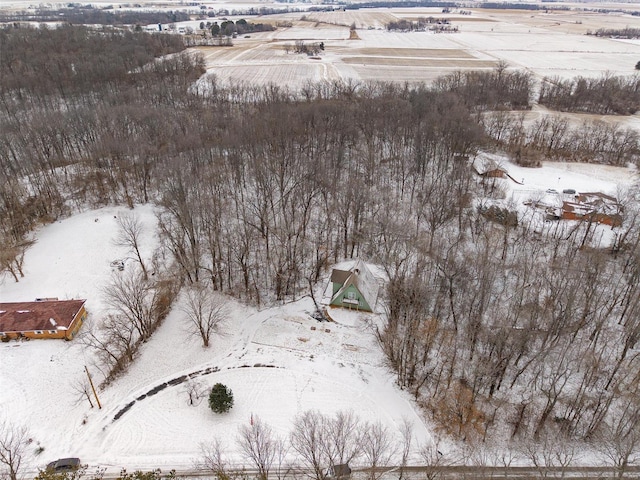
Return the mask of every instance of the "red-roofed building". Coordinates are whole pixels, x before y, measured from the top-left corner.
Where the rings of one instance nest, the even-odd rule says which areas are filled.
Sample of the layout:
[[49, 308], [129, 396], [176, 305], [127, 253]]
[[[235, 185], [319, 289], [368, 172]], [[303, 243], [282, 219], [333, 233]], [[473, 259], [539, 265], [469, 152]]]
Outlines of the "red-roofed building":
[[588, 193], [581, 193], [575, 196], [576, 201], [564, 201], [562, 208], [561, 218], [568, 220], [579, 220], [605, 224], [614, 227], [621, 226], [623, 221], [622, 212], [622, 207], [618, 202], [616, 198], [599, 192], [592, 192]]
[[46, 299], [38, 301], [24, 302], [0, 303], [0, 339], [35, 338], [55, 338], [72, 340], [86, 319], [87, 313], [84, 306], [86, 300], [67, 300]]

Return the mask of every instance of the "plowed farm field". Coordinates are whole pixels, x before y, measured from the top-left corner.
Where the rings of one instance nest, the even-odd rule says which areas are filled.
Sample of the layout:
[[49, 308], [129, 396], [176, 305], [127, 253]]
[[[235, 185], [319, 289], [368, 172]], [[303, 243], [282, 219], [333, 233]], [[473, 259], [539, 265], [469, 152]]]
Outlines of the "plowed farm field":
[[[389, 8], [291, 13], [248, 18], [249, 21], [279, 25], [276, 31], [235, 38], [233, 47], [209, 47], [197, 49], [203, 53], [209, 71], [224, 81], [238, 81], [262, 85], [272, 83], [296, 89], [309, 82], [343, 80], [369, 81], [428, 82], [442, 75], [456, 71], [490, 69], [504, 61], [511, 68], [529, 71], [538, 79], [553, 76], [571, 78], [576, 76], [597, 77], [606, 72], [616, 75], [633, 74], [635, 65], [640, 59], [640, 42], [587, 35], [601, 28], [640, 28], [640, 17], [625, 13], [640, 10], [640, 5], [624, 4], [619, 11], [602, 13], [592, 4], [567, 4], [567, 10], [513, 10], [471, 9], [444, 13], [438, 8]], [[431, 17], [455, 29], [455, 33], [413, 32], [387, 31], [386, 25], [401, 20], [413, 21]], [[321, 44], [324, 49], [314, 56], [294, 52], [296, 44]], [[350, 26], [356, 26], [355, 35], [350, 32]]]

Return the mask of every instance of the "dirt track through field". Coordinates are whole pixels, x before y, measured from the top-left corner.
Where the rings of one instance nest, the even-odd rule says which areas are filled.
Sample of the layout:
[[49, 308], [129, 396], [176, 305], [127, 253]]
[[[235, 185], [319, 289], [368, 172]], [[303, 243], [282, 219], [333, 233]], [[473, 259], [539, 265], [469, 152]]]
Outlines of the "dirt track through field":
[[358, 48], [350, 50], [350, 53], [371, 56], [394, 57], [427, 58], [454, 58], [471, 59], [475, 57], [464, 50], [456, 49], [438, 49], [402, 48]]
[[481, 60], [444, 59], [396, 58], [398, 57], [378, 57], [371, 56], [367, 57], [343, 57], [342, 62], [349, 64], [376, 65], [389, 66], [428, 67], [466, 68], [490, 68], [495, 66], [497, 62]]

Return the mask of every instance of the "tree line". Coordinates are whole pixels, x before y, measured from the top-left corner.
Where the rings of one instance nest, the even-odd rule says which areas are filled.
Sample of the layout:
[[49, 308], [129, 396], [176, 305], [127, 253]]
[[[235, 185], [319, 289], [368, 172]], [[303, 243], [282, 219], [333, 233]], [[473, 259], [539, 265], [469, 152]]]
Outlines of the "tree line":
[[413, 21], [402, 19], [396, 21], [390, 22], [386, 24], [386, 29], [390, 31], [424, 31], [435, 25], [450, 25], [450, 21], [447, 19], [443, 19], [431, 17], [420, 17]]
[[141, 25], [163, 23], [163, 24], [187, 21], [191, 18], [189, 14], [178, 10], [174, 11], [146, 11], [116, 10], [77, 5], [73, 8], [57, 9], [37, 8], [33, 11], [0, 11], [0, 22], [58, 22], [62, 21], [75, 25]]
[[[445, 432], [471, 443], [502, 434], [514, 438], [595, 440], [628, 461], [637, 449], [640, 427], [635, 416], [617, 414], [637, 408], [638, 270], [637, 191], [624, 196], [625, 222], [612, 247], [604, 248], [594, 223], [540, 225], [530, 213], [513, 222], [496, 222], [476, 207], [478, 199], [502, 195], [474, 175], [468, 160], [483, 149], [534, 145], [553, 155], [560, 149], [551, 133], [562, 125], [525, 127], [518, 114], [506, 114], [508, 109], [529, 107], [533, 83], [528, 75], [499, 68], [488, 72], [451, 74], [429, 86], [347, 82], [309, 84], [295, 92], [276, 86], [221, 85], [213, 75], [205, 76], [201, 58], [183, 52], [177, 37], [65, 27], [54, 30], [10, 29], [1, 33], [0, 117], [0, 226], [3, 254], [3, 269], [20, 274], [15, 262], [26, 250], [31, 228], [78, 209], [109, 204], [157, 203], [164, 272], [176, 283], [229, 294], [256, 305], [295, 300], [323, 281], [330, 265], [346, 258], [362, 257], [385, 267], [389, 280], [384, 302], [389, 310], [377, 336], [401, 387], [408, 389]], [[140, 294], [147, 302], [123, 312], [114, 306], [113, 321], [126, 320], [138, 340], [153, 330], [148, 312], [158, 312], [160, 283], [145, 283], [142, 264], [139, 279], [121, 279], [146, 290]], [[562, 150], [596, 156], [596, 144], [577, 145], [563, 136]], [[110, 287], [118, 306], [126, 289], [116, 283]], [[114, 343], [126, 359], [128, 342]], [[637, 148], [623, 158], [638, 164]]]
[[604, 164], [620, 166], [637, 163], [640, 150], [640, 137], [635, 129], [612, 123], [591, 119], [574, 122], [559, 114], [546, 115], [532, 122], [526, 122], [525, 114], [503, 111], [495, 111], [483, 114], [480, 120], [486, 132], [500, 149], [508, 153], [515, 162], [524, 166], [540, 166], [542, 160], [550, 160]]
[[636, 76], [623, 77], [606, 74], [598, 78], [590, 78], [578, 77], [573, 79], [549, 78], [544, 78], [541, 84], [539, 98], [539, 103], [555, 110], [574, 112], [579, 112], [603, 114], [632, 115], [640, 109], [640, 77]]
[[[631, 468], [617, 464], [615, 459], [604, 455], [601, 467], [581, 468], [579, 454], [574, 447], [557, 438], [547, 441], [539, 448], [533, 448], [533, 442], [525, 441], [507, 446], [499, 443], [475, 445], [455, 453], [447, 450], [437, 436], [426, 441], [416, 437], [413, 423], [405, 418], [394, 427], [377, 420], [366, 420], [351, 411], [339, 411], [329, 415], [313, 410], [306, 410], [294, 417], [290, 431], [279, 434], [259, 416], [253, 414], [248, 425], [239, 426], [235, 432], [227, 432], [224, 438], [214, 437], [200, 444], [200, 451], [193, 460], [193, 467], [200, 475], [219, 480], [238, 480], [252, 477], [258, 480], [310, 478], [314, 480], [327, 480], [337, 478], [353, 478], [350, 471], [358, 469], [357, 475], [372, 480], [392, 477], [402, 480], [418, 475], [429, 480], [441, 478], [465, 478], [478, 479], [525, 474], [539, 478], [562, 478], [578, 473], [584, 478], [623, 478], [626, 473], [637, 473], [637, 467]], [[13, 454], [11, 458], [0, 457], [0, 466], [6, 467], [9, 480], [16, 480], [23, 475], [22, 460], [26, 458], [29, 445], [28, 430], [22, 428], [0, 429], [0, 445], [6, 445]], [[62, 473], [46, 469], [40, 470], [34, 480], [102, 480], [105, 476], [105, 468], [98, 468], [92, 473], [86, 465], [81, 465], [78, 469]], [[161, 470], [127, 472], [123, 468], [117, 480], [153, 480], [182, 478], [174, 469], [163, 474]], [[527, 461], [531, 467], [522, 467], [521, 461]]]
[[[620, 29], [601, 28], [593, 32], [588, 31], [586, 35], [594, 35], [600, 37], [616, 38], [633, 39], [640, 37], [640, 29], [628, 27]], [[631, 14], [636, 16], [640, 15], [640, 12], [630, 12]], [[629, 13], [628, 11], [623, 13]]]

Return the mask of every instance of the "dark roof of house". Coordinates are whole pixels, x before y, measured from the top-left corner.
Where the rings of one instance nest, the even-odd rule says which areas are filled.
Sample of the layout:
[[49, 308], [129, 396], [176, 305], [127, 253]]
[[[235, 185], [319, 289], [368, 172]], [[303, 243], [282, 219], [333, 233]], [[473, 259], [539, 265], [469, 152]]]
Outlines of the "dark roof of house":
[[333, 269], [331, 277], [331, 282], [335, 283], [344, 284], [349, 277], [352, 273], [351, 271], [345, 270]]
[[8, 303], [0, 303], [0, 332], [21, 332], [41, 330], [65, 330], [69, 328], [73, 320], [83, 306], [86, 300], [55, 300], [51, 301], [16, 302]]
[[606, 200], [617, 205], [618, 201], [615, 197], [605, 194], [601, 192], [582, 192], [578, 194], [582, 201], [593, 201], [597, 199]]

